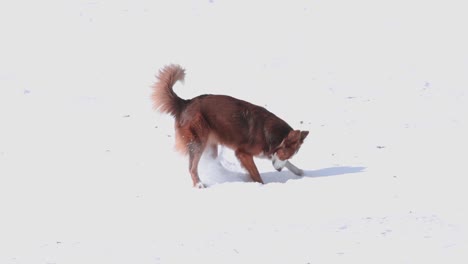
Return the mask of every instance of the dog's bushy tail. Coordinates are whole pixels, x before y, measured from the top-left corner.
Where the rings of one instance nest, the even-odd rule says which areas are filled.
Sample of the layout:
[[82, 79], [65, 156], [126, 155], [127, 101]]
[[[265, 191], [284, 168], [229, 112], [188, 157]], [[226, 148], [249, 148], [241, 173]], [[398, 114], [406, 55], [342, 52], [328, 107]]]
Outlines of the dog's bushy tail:
[[154, 108], [160, 112], [169, 114], [173, 116], [179, 116], [185, 104], [185, 100], [179, 97], [173, 90], [173, 85], [178, 81], [183, 82], [185, 77], [185, 70], [179, 65], [172, 64], [166, 66], [160, 70], [157, 76], [157, 82], [152, 86], [153, 90], [152, 99], [154, 104]]

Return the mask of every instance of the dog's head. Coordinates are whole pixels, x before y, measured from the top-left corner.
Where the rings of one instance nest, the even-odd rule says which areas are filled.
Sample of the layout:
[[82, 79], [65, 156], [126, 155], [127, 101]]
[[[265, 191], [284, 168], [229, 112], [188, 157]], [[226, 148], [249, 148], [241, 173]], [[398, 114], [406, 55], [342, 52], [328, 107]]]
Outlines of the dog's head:
[[272, 157], [272, 161], [273, 165], [276, 170], [281, 171], [286, 164], [287, 160], [289, 159], [299, 151], [300, 147], [309, 133], [309, 131], [292, 130], [277, 148]]

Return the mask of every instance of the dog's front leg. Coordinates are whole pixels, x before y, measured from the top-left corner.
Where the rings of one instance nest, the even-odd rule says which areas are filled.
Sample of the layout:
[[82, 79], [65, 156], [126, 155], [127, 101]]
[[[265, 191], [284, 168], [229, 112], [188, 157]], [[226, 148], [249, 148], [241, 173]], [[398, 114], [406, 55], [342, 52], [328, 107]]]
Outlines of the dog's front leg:
[[236, 150], [235, 154], [239, 160], [242, 165], [248, 172], [253, 181], [260, 183], [264, 183], [262, 179], [254, 162], [252, 154], [248, 154], [238, 150]]
[[304, 171], [300, 169], [291, 163], [292, 162], [287, 161], [285, 165], [285, 167], [296, 175], [298, 176], [302, 176], [304, 175]]

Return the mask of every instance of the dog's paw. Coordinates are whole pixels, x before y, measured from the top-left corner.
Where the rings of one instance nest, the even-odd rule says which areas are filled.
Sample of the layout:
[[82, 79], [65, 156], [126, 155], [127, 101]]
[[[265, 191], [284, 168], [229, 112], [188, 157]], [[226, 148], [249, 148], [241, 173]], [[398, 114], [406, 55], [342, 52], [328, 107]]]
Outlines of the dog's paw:
[[304, 176], [304, 171], [301, 169], [300, 169], [292, 164], [292, 163], [288, 161], [285, 166], [293, 173], [298, 176]]
[[201, 182], [199, 182], [195, 184], [194, 187], [194, 188], [199, 189], [203, 189], [207, 187]]
[[292, 172], [298, 176], [304, 176], [304, 171], [301, 169], [297, 169], [299, 170]]

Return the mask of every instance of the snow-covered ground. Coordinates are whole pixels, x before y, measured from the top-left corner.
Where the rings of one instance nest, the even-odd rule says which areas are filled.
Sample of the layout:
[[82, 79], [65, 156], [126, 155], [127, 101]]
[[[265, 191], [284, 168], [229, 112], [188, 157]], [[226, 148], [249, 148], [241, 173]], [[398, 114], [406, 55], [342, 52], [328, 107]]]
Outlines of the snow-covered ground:
[[[25, 263], [321, 263], [468, 263], [468, 202], [466, 161], [468, 146], [468, 36], [465, 4], [454, 1], [282, 1], [151, 1], [48, 0], [44, 1], [2, 1], [0, 8], [0, 264]], [[267, 160], [256, 161], [266, 185], [251, 183], [229, 150], [220, 148], [222, 154], [217, 161], [202, 160], [200, 175], [209, 188], [201, 190], [191, 188], [187, 159], [174, 151], [173, 120], [152, 110], [150, 87], [159, 68], [170, 63], [179, 63], [187, 69], [186, 82], [174, 88], [181, 97], [189, 98], [204, 93], [228, 94], [266, 107], [295, 128], [311, 132], [293, 163], [306, 171], [306, 176], [299, 178], [287, 171], [277, 173]]]

